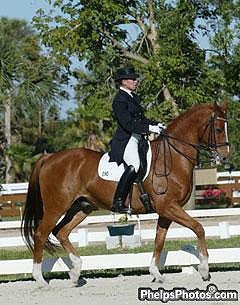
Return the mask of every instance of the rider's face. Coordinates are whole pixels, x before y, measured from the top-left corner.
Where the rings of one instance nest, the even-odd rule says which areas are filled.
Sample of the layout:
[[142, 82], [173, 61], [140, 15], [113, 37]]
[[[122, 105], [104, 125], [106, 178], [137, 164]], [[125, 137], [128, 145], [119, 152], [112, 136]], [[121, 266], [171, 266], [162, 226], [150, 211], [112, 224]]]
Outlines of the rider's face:
[[125, 79], [127, 80], [122, 80], [122, 83], [123, 87], [124, 87], [129, 90], [132, 91], [134, 91], [137, 87], [138, 84], [138, 80], [136, 79]]

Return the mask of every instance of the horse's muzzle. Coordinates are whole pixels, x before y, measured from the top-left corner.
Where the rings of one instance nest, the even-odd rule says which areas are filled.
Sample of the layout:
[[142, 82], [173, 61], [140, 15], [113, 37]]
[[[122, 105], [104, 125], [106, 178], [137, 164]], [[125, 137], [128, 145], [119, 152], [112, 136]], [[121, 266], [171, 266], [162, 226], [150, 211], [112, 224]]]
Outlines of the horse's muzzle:
[[212, 158], [211, 158], [213, 162], [214, 162], [218, 165], [221, 164], [225, 166], [225, 165], [229, 164], [229, 158], [222, 154], [216, 150], [212, 150], [211, 152], [212, 156]]

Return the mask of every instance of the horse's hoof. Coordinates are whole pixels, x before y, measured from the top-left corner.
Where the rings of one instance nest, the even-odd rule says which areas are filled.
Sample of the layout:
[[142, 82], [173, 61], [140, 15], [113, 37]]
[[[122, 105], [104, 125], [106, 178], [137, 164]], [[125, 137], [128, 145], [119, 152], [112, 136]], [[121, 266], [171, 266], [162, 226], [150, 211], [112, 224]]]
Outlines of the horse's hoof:
[[33, 278], [36, 282], [36, 285], [40, 288], [49, 287], [49, 285], [47, 281], [44, 281], [46, 280], [42, 277], [44, 276], [41, 276], [33, 274]]
[[207, 264], [205, 264], [201, 263], [198, 267], [198, 271], [201, 276], [204, 282], [205, 281], [209, 281], [210, 277], [209, 269]]
[[80, 274], [77, 272], [75, 271], [77, 270], [71, 269], [69, 272], [69, 276], [71, 280], [74, 284], [77, 284], [79, 279]]
[[48, 288], [49, 286], [48, 282], [44, 281], [46, 280], [42, 280], [40, 281], [36, 281], [36, 284], [38, 288]]
[[211, 277], [211, 276], [209, 272], [208, 276], [204, 277], [202, 277], [203, 281], [210, 281]]
[[165, 281], [165, 277], [163, 276], [156, 276], [158, 277], [154, 277], [152, 280], [152, 282], [163, 283]]

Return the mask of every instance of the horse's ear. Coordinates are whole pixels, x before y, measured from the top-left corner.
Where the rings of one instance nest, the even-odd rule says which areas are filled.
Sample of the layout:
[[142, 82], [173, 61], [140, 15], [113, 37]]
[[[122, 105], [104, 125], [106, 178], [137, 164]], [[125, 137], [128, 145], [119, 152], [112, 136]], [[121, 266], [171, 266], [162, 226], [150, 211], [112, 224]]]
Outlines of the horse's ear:
[[224, 102], [222, 106], [223, 107], [221, 107], [223, 112], [227, 112], [228, 104], [227, 100], [228, 99], [224, 98]]
[[214, 110], [220, 109], [218, 108], [220, 107], [223, 112], [227, 112], [228, 104], [227, 100], [225, 97], [223, 105], [220, 105], [215, 101], [213, 105], [214, 106]]

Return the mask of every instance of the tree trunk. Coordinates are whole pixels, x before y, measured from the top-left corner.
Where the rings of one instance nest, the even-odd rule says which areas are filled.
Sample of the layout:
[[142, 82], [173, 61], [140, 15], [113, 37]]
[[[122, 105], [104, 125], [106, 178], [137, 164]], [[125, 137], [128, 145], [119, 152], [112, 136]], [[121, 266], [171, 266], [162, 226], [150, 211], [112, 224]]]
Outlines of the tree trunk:
[[101, 137], [103, 137], [104, 134], [103, 129], [103, 120], [99, 120], [98, 129]]
[[179, 114], [178, 107], [174, 99], [171, 95], [169, 89], [165, 86], [163, 89], [163, 94], [166, 101], [170, 101], [171, 102], [173, 111], [176, 117]]
[[[11, 143], [11, 97], [7, 97], [4, 104], [5, 112], [5, 122], [4, 131], [6, 142], [6, 149], [8, 149], [10, 147]], [[5, 154], [6, 165], [5, 182], [8, 183], [13, 182], [13, 177], [11, 174], [12, 165], [12, 161], [11, 160], [7, 154]]]
[[38, 115], [38, 137], [41, 137], [42, 133], [42, 108], [43, 107], [39, 106]]

